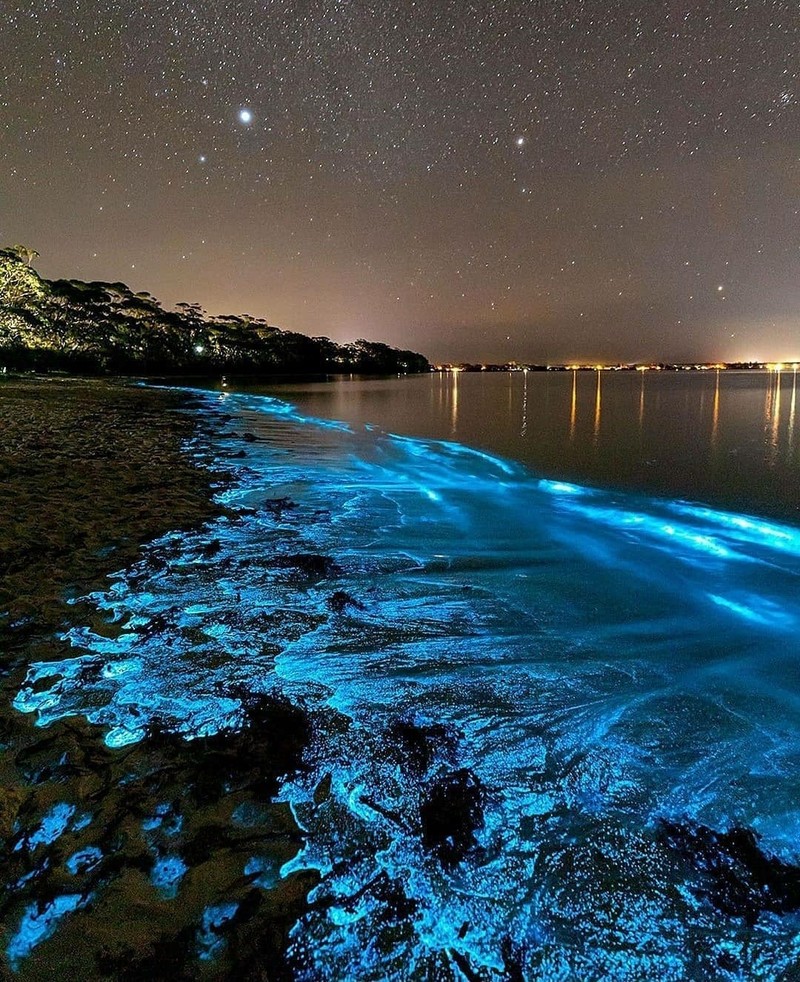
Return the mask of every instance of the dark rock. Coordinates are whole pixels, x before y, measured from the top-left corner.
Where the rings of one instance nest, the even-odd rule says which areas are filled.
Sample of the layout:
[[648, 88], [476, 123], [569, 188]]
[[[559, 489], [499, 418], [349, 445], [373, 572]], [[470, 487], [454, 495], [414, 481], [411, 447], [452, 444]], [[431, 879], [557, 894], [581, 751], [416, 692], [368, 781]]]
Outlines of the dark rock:
[[249, 432], [245, 432], [241, 435], [241, 439], [248, 443], [257, 442], [259, 438], [253, 433], [248, 431]]
[[423, 792], [420, 808], [423, 846], [438, 856], [444, 866], [451, 867], [460, 862], [476, 845], [475, 831], [483, 825], [483, 811], [485, 791], [477, 777], [468, 769], [461, 769], [443, 776], [428, 786]]
[[763, 911], [781, 914], [800, 910], [800, 866], [789, 864], [759, 848], [759, 836], [750, 829], [736, 827], [726, 832], [718, 832], [706, 826], [662, 821], [661, 836], [668, 846], [680, 854], [701, 876], [700, 884], [694, 891], [723, 913], [743, 918], [752, 925]]
[[[175, 612], [173, 609], [166, 614], [159, 613], [153, 616], [147, 624], [139, 625], [134, 629], [136, 633], [145, 638], [151, 638], [157, 635], [166, 634], [173, 625], [173, 621], [169, 615], [174, 616]], [[101, 672], [103, 666], [94, 666]]]
[[336, 613], [342, 613], [349, 607], [362, 611], [366, 608], [362, 604], [345, 591], [336, 591], [327, 598], [326, 603], [329, 609]]
[[211, 736], [187, 741], [179, 734], [152, 724], [148, 729], [147, 742], [149, 750], [179, 754], [182, 765], [192, 777], [186, 782], [196, 805], [213, 803], [235, 790], [248, 790], [257, 801], [270, 801], [276, 790], [280, 777], [302, 767], [302, 753], [310, 739], [310, 724], [306, 713], [285, 700], [264, 695], [256, 695], [234, 687], [229, 693], [232, 697], [241, 699], [245, 720], [240, 729], [222, 730]]
[[378, 922], [386, 924], [394, 924], [409, 920], [416, 914], [419, 904], [415, 899], [408, 897], [401, 883], [392, 879], [384, 871], [370, 884], [370, 892], [382, 905], [381, 909], [377, 916]]
[[271, 564], [274, 568], [291, 570], [295, 579], [312, 579], [316, 580], [326, 578], [339, 572], [339, 567], [332, 558], [322, 555], [305, 553], [276, 557]]
[[411, 772], [419, 776], [425, 773], [437, 757], [452, 761], [454, 757], [458, 741], [457, 734], [451, 729], [441, 724], [421, 725], [412, 720], [406, 718], [394, 721], [389, 730], [390, 738], [393, 744], [400, 747], [403, 755], [401, 765], [405, 765]]
[[314, 804], [319, 807], [330, 798], [332, 783], [332, 777], [330, 773], [324, 776], [316, 788], [313, 796]]
[[221, 542], [218, 538], [214, 538], [200, 548], [200, 553], [203, 558], [211, 558], [219, 553], [222, 547]]
[[477, 973], [473, 968], [469, 958], [466, 954], [460, 952], [456, 949], [448, 949], [448, 955], [453, 962], [458, 968], [460, 972], [467, 980], [467, 982], [481, 982], [482, 976]]
[[523, 968], [526, 952], [524, 947], [515, 943], [510, 936], [506, 936], [503, 940], [501, 946], [501, 954], [503, 959], [504, 971], [504, 979], [508, 982], [525, 982], [525, 974]]
[[297, 510], [298, 505], [290, 499], [286, 497], [279, 497], [281, 498], [267, 499], [264, 503], [264, 509], [277, 518], [281, 518], [285, 511]]

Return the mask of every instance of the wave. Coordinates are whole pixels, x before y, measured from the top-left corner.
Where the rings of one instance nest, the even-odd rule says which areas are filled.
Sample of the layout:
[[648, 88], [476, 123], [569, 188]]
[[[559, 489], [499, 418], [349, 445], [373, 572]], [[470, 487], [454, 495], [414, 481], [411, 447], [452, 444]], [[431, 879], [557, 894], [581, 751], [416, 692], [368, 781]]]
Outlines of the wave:
[[[42, 725], [76, 714], [106, 729], [106, 743], [115, 749], [146, 741], [156, 727], [193, 740], [241, 727], [246, 715], [242, 693], [278, 695], [321, 715], [303, 770], [285, 778], [281, 792], [306, 835], [304, 848], [280, 872], [314, 869], [321, 875], [308, 913], [292, 932], [296, 972], [299, 978], [403, 979], [428, 976], [439, 964], [456, 977], [595, 978], [776, 977], [797, 958], [795, 915], [768, 907], [755, 924], [715, 902], [707, 868], [676, 852], [677, 834], [663, 829], [753, 829], [775, 862], [793, 863], [800, 820], [800, 740], [796, 636], [800, 612], [800, 529], [690, 503], [633, 496], [540, 478], [517, 464], [453, 443], [414, 439], [304, 416], [286, 401], [249, 395], [203, 395], [204, 411], [216, 420], [216, 466], [234, 475], [217, 496], [230, 512], [195, 532], [169, 534], [148, 546], [141, 560], [87, 599], [117, 626], [111, 637], [86, 625], [67, 632], [75, 656], [32, 665], [14, 704]], [[699, 850], [700, 832], [679, 839]]]

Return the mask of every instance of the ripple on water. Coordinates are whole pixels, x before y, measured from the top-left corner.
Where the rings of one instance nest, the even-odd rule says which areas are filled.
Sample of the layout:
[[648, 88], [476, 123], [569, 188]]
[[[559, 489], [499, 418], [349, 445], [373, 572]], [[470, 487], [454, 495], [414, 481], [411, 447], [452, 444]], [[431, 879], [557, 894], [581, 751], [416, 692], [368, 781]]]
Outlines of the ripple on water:
[[[120, 627], [112, 638], [85, 627], [68, 631], [73, 657], [32, 666], [14, 704], [42, 725], [77, 714], [104, 728], [111, 748], [145, 741], [154, 729], [194, 740], [233, 733], [247, 725], [247, 698], [289, 698], [322, 715], [333, 709], [347, 725], [319, 725], [300, 772], [284, 780], [281, 793], [305, 831], [305, 847], [281, 869], [255, 856], [243, 872], [265, 888], [297, 869], [319, 871], [311, 909], [292, 934], [297, 977], [406, 978], [446, 969], [466, 977], [597, 978], [776, 977], [797, 958], [798, 925], [793, 911], [762, 908], [749, 921], [714, 902], [720, 891], [702, 883], [709, 870], [678, 854], [678, 842], [725, 850], [727, 839], [660, 833], [664, 819], [690, 829], [756, 828], [765, 838], [756, 848], [793, 862], [800, 786], [796, 649], [800, 531], [684, 502], [648, 500], [539, 479], [516, 465], [458, 445], [402, 438], [302, 416], [279, 399], [228, 395], [224, 449], [247, 449], [219, 500], [235, 512], [194, 532], [164, 536], [90, 601]], [[7, 953], [17, 961], [64, 916], [88, 900], [61, 897], [52, 911], [26, 912]], [[237, 905], [209, 906], [196, 933], [199, 958], [214, 959]], [[164, 850], [150, 875], [164, 895], [175, 895], [188, 868], [182, 858]], [[52, 813], [40, 835], [51, 835], [72, 817]], [[248, 805], [231, 819], [247, 828], [259, 815]]]

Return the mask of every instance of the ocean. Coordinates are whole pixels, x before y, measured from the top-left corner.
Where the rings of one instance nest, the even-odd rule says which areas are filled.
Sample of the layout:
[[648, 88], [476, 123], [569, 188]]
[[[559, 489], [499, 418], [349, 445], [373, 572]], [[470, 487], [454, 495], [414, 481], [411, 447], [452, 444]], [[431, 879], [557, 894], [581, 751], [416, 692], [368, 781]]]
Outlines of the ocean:
[[[265, 891], [299, 870], [318, 874], [308, 909], [291, 930], [292, 965], [297, 979], [787, 979], [800, 963], [800, 740], [798, 455], [794, 373], [520, 373], [338, 381], [198, 391], [198, 415], [212, 427], [193, 450], [229, 476], [217, 489], [227, 514], [193, 532], [167, 534], [87, 601], [118, 627], [109, 633], [91, 624], [70, 628], [71, 657], [31, 665], [14, 705], [41, 725], [78, 716], [101, 728], [110, 749], [143, 746], [156, 729], [196, 742], [246, 726], [248, 698], [265, 695], [301, 708], [314, 723], [301, 766], [283, 777], [277, 797], [290, 806], [303, 838], [296, 856], [278, 865], [254, 854], [241, 869]], [[212, 930], [198, 940], [198, 957], [214, 961], [239, 904], [234, 891], [207, 912]], [[182, 859], [165, 873], [178, 897], [188, 866]], [[11, 951], [28, 951], [18, 931]]]

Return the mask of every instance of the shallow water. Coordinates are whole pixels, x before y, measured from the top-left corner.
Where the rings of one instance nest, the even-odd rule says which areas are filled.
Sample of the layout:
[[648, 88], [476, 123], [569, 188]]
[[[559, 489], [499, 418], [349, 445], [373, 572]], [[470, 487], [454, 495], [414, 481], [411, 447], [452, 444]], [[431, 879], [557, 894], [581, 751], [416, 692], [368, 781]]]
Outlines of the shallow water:
[[800, 521], [800, 434], [797, 429], [797, 374], [791, 370], [778, 373], [760, 371], [451, 373], [377, 380], [338, 376], [326, 382], [295, 382], [266, 386], [240, 379], [227, 380], [228, 389], [256, 392], [292, 401], [306, 415], [345, 420], [353, 425], [376, 424], [389, 433], [456, 441], [523, 463], [539, 474], [580, 483], [720, 503], [726, 507]]
[[[320, 871], [310, 911], [292, 933], [298, 978], [777, 979], [799, 965], [800, 919], [788, 903], [782, 913], [766, 900], [751, 917], [734, 903], [715, 903], [714, 872], [677, 851], [664, 822], [723, 831], [742, 825], [760, 834], [762, 851], [793, 864], [800, 821], [800, 715], [797, 631], [800, 614], [800, 528], [680, 500], [612, 492], [539, 477], [521, 464], [452, 442], [414, 438], [308, 416], [284, 400], [240, 393], [207, 397], [209, 413], [226, 412], [217, 441], [221, 464], [236, 474], [219, 498], [240, 516], [219, 519], [195, 534], [166, 536], [91, 601], [121, 628], [112, 638], [87, 628], [71, 630], [72, 658], [32, 666], [15, 704], [42, 724], [76, 714], [105, 729], [107, 745], [118, 749], [146, 741], [155, 726], [193, 739], [242, 725], [242, 692], [283, 695], [317, 715], [317, 732], [306, 754], [307, 770], [286, 778], [281, 791], [307, 836], [301, 853], [278, 870], [265, 870], [263, 887], [299, 868]], [[472, 802], [470, 826], [437, 840], [429, 821], [437, 802], [456, 812], [464, 797]], [[198, 957], [212, 960], [224, 940], [213, 932], [233, 911], [217, 905], [200, 928]], [[17, 961], [28, 951], [24, 923], [9, 943]], [[66, 918], [85, 899], [66, 892], [57, 914]], [[181, 869], [162, 871], [180, 903]]]

